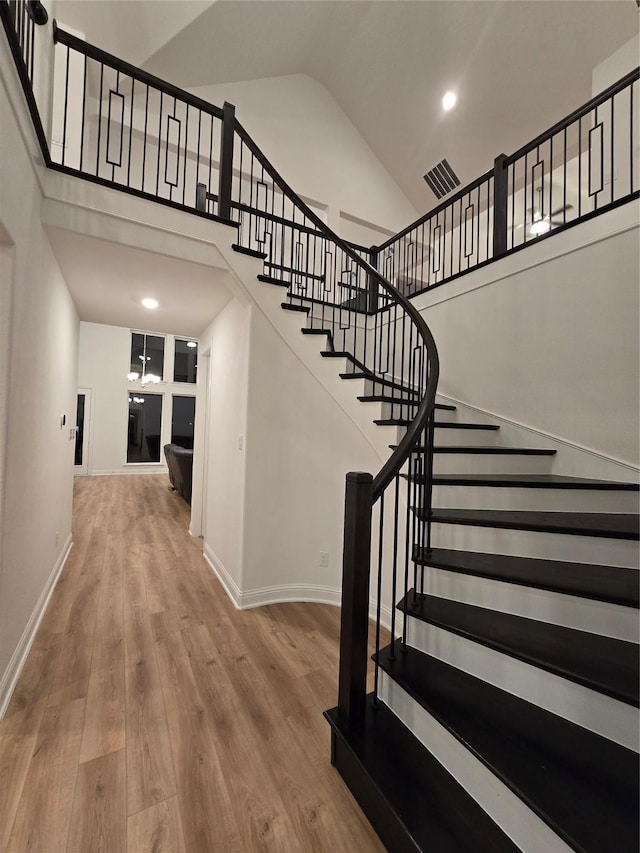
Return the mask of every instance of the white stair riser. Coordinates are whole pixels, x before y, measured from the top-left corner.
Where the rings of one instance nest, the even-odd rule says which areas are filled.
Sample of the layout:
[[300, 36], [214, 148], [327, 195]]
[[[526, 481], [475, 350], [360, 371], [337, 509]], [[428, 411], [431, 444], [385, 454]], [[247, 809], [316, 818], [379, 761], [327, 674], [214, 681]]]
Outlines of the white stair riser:
[[369, 396], [374, 394], [380, 396], [389, 396], [391, 395], [401, 397], [411, 397], [410, 394], [400, 389], [378, 383], [374, 383], [372, 379], [365, 380], [365, 389], [363, 394]]
[[435, 547], [555, 560], [589, 563], [604, 565], [638, 568], [639, 559], [638, 542], [589, 536], [493, 528], [435, 522], [432, 527], [432, 542]]
[[636, 513], [640, 512], [638, 493], [612, 490], [564, 489], [557, 488], [551, 489], [518, 487], [466, 486], [435, 485], [433, 492], [433, 506], [440, 508], [475, 508], [479, 509], [581, 512]]
[[512, 454], [434, 453], [434, 472], [440, 474], [551, 474], [552, 456]]
[[434, 756], [505, 832], [524, 853], [574, 853], [571, 849], [500, 780], [443, 726], [384, 673], [380, 674], [379, 696], [384, 702]]
[[496, 445], [499, 432], [494, 430], [450, 428], [439, 428], [436, 423], [434, 438], [435, 446], [459, 446], [490, 447]]
[[384, 401], [381, 405], [381, 418], [395, 418], [408, 419], [412, 420], [415, 416], [417, 411], [417, 405], [406, 405], [399, 403], [392, 404]]
[[425, 567], [424, 592], [434, 596], [571, 628], [636, 643], [640, 641], [640, 628], [638, 622], [638, 609], [556, 592], [429, 567]]
[[537, 667], [433, 625], [411, 618], [408, 620], [407, 639], [408, 645], [445, 662], [501, 689], [636, 751], [640, 748], [637, 710], [629, 705]]

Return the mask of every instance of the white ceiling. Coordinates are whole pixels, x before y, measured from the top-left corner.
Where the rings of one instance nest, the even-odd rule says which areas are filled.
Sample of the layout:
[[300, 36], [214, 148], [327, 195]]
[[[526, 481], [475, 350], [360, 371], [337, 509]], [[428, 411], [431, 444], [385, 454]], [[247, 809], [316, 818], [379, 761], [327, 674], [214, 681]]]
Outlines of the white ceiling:
[[[232, 296], [225, 283], [229, 273], [223, 270], [118, 244], [53, 227], [47, 227], [47, 233], [57, 260], [70, 291], [81, 320], [198, 338]], [[141, 299], [149, 296], [158, 300], [160, 307], [151, 311], [141, 306]]]

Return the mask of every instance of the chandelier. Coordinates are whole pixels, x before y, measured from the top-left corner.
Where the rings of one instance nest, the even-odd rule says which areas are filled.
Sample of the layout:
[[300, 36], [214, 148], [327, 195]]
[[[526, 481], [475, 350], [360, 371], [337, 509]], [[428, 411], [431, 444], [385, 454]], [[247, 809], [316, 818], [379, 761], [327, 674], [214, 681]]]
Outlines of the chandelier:
[[140, 372], [136, 371], [132, 371], [127, 374], [127, 380], [130, 382], [136, 382], [143, 388], [151, 384], [157, 384], [162, 381], [161, 377], [156, 374], [147, 372], [146, 368], [147, 362], [151, 360], [151, 357], [146, 355], [146, 337], [145, 335], [143, 354], [138, 356], [142, 363]]

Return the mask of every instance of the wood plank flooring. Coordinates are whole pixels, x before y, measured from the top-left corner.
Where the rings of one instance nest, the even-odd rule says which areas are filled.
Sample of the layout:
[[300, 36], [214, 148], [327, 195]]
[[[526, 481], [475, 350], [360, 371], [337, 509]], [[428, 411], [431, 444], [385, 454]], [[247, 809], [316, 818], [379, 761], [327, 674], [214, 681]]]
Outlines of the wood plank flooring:
[[189, 509], [162, 475], [77, 478], [75, 486], [74, 545], [44, 618], [0, 730], [0, 850], [12, 853], [264, 853], [383, 853], [383, 847], [329, 761], [329, 729], [321, 712], [336, 703], [339, 608], [309, 604], [275, 605], [238, 613], [201, 555], [201, 543], [188, 535]]

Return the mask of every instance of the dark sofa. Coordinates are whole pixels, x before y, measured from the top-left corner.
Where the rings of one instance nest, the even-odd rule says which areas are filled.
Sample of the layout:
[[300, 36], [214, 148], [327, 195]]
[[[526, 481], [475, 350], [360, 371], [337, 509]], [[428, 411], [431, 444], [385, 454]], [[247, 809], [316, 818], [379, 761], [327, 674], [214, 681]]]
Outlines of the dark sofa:
[[169, 472], [169, 476], [172, 488], [179, 493], [188, 504], [191, 504], [192, 488], [193, 450], [182, 447], [176, 444], [168, 444], [163, 447]]

